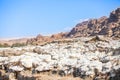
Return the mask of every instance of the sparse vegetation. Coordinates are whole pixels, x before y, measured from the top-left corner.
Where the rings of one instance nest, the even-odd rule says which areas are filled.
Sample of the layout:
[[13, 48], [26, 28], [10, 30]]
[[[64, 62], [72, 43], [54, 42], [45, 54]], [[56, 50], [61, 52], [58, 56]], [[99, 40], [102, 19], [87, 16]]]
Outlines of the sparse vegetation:
[[11, 47], [6, 43], [2, 44], [0, 44], [0, 48], [5, 47]]
[[12, 44], [11, 48], [14, 47], [19, 47], [26, 46], [26, 44], [24, 43], [16, 43]]

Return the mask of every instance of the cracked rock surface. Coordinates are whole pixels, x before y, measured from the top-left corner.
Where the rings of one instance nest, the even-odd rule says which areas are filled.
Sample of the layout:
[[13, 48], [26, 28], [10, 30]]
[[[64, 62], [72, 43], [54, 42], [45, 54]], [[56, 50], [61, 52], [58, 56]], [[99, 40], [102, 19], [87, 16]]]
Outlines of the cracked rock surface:
[[[0, 48], [0, 80], [120, 80], [120, 39], [116, 39], [100, 37], [100, 39], [99, 39], [92, 37], [84, 38], [86, 37], [80, 37], [82, 38], [77, 38], [60, 40], [48, 43], [44, 45], [38, 46], [27, 46], [23, 47], [5, 48]], [[56, 77], [56, 79], [53, 78]], [[9, 55], [8, 53], [9, 51]]]

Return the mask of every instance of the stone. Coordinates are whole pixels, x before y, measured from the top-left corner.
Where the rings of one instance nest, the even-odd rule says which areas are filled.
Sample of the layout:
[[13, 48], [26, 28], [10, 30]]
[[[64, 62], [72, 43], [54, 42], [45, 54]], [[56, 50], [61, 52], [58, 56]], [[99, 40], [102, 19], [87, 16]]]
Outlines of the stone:
[[29, 71], [25, 71], [20, 73], [19, 74], [17, 78], [17, 80], [36, 80], [36, 78], [32, 75], [31, 75]]
[[65, 72], [66, 71], [60, 70], [59, 69], [58, 74], [63, 77], [64, 76], [66, 75]]
[[31, 56], [27, 56], [25, 57], [20, 61], [22, 65], [26, 68], [32, 68], [32, 57]]
[[[98, 79], [96, 78], [102, 79], [102, 76], [104, 79], [110, 77], [114, 78], [114, 76], [118, 76], [119, 75], [115, 75], [119, 73], [120, 65], [120, 56], [119, 54], [120, 40], [104, 37], [98, 37], [101, 39], [96, 41], [85, 43], [85, 41], [88, 41], [92, 39], [97, 36], [93, 36], [95, 37], [85, 37], [70, 39], [72, 40], [68, 43], [67, 41], [59, 42], [59, 40], [53, 43], [52, 41], [51, 43], [39, 46], [29, 46], [24, 47], [24, 49], [29, 51], [30, 49], [30, 52], [25, 52], [20, 55], [14, 55], [6, 57], [0, 57], [0, 63], [1, 67], [3, 65], [4, 68], [0, 68], [5, 72], [0, 71], [3, 78], [9, 79], [8, 73], [14, 73], [16, 78], [19, 80], [24, 80], [31, 79], [35, 80], [37, 78], [33, 75], [38, 75], [42, 73], [44, 73], [44, 75], [51, 75], [51, 73], [56, 73], [56, 74], [52, 74], [52, 76], [60, 74], [58, 75], [63, 76], [70, 76], [77, 77], [85, 79], [87, 79], [87, 77], [94, 78]], [[48, 54], [40, 54], [33, 52], [33, 48], [34, 49], [37, 47], [39, 50], [39, 48], [48, 53]], [[14, 48], [14, 50], [18, 50], [19, 49], [18, 48]], [[96, 23], [96, 20], [95, 22], [93, 21], [92, 23]], [[23, 50], [21, 48], [19, 50]]]
[[19, 66], [10, 66], [9, 69], [10, 69], [17, 72], [24, 70], [24, 68]]
[[100, 60], [102, 63], [106, 63], [110, 61], [110, 58], [108, 56], [104, 56], [106, 57], [100, 58]]

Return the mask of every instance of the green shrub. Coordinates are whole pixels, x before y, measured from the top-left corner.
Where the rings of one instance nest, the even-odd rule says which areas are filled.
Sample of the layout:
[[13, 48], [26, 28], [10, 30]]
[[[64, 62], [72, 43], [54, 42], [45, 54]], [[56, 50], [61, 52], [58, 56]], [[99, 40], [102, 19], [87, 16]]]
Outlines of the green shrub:
[[26, 46], [26, 44], [24, 43], [14, 43], [14, 45], [13, 43], [11, 47], [19, 47]]
[[2, 44], [0, 44], [1, 49], [3, 47], [11, 47], [6, 43]]

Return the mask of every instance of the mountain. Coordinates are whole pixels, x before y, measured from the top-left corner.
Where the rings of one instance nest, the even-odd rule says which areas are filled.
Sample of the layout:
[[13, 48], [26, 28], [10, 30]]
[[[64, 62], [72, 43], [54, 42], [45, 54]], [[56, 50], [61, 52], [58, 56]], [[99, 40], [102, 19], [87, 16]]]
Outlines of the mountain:
[[88, 36], [103, 35], [111, 37], [120, 37], [120, 8], [117, 8], [117, 9], [111, 12], [109, 17], [108, 18], [104, 16], [98, 19], [90, 19], [87, 21], [81, 22], [83, 23], [78, 23], [67, 35], [66, 37], [80, 37], [84, 36], [84, 37]]
[[67, 33], [65, 32], [66, 33], [61, 32], [61, 33], [54, 34], [50, 36], [46, 36], [40, 35], [42, 34], [37, 35], [37, 37], [29, 39], [27, 42], [27, 44], [37, 45], [44, 44], [44, 43], [51, 42], [55, 40], [62, 39], [66, 38]]
[[45, 36], [39, 35], [35, 38], [29, 39], [28, 42], [30, 44], [34, 44], [38, 45], [45, 42], [50, 42], [54, 40], [66, 38], [70, 38], [81, 37], [85, 37], [92, 36], [101, 35], [109, 37], [115, 37], [120, 38], [120, 8], [117, 8], [117, 9], [111, 12], [109, 16], [109, 17], [104, 16], [98, 19], [90, 19], [87, 21], [86, 21], [79, 23], [69, 32], [54, 34], [50, 36]]
[[[96, 19], [90, 19], [77, 24], [71, 31], [67, 32], [63, 32], [51, 35], [52, 36], [46, 36], [40, 35], [40, 34], [33, 38], [27, 39], [29, 38], [25, 39], [10, 40], [8, 41], [3, 43], [7, 43], [9, 45], [13, 45], [13, 44], [17, 45], [14, 43], [20, 43], [19, 45], [27, 44], [38, 45], [45, 43], [54, 41], [55, 40], [67, 38], [85, 37], [93, 36], [102, 35], [108, 37], [115, 37], [120, 38], [120, 8], [117, 8], [117, 9], [111, 12], [109, 16], [109, 17], [104, 16], [100, 18]], [[0, 44], [4, 42], [3, 41], [1, 42], [0, 40]]]

